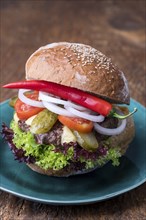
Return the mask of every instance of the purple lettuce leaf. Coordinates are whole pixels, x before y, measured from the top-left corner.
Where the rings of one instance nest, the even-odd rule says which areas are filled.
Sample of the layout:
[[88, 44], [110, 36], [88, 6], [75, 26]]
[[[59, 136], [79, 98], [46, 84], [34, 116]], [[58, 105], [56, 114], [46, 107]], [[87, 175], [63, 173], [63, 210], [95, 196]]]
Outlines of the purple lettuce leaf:
[[34, 163], [35, 162], [35, 158], [31, 156], [25, 156], [25, 152], [22, 148], [20, 149], [17, 148], [13, 142], [14, 133], [13, 130], [7, 127], [6, 124], [3, 123], [2, 126], [2, 130], [1, 132], [2, 136], [8, 144], [10, 148], [11, 151], [13, 152], [15, 160], [18, 160], [20, 162], [30, 163]]

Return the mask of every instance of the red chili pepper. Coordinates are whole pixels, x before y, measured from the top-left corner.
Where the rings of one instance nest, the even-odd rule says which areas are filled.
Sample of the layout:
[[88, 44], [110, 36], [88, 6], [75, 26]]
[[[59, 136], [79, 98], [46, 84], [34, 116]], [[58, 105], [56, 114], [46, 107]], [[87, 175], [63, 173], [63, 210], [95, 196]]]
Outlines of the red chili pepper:
[[53, 94], [53, 95], [58, 96], [64, 99], [72, 101], [76, 103], [94, 111], [104, 116], [109, 116], [109, 115], [123, 119], [122, 118], [126, 116], [122, 116], [116, 114], [111, 104], [108, 102], [100, 98], [94, 96], [81, 90], [74, 88], [55, 83], [42, 80], [30, 80], [26, 81], [22, 81], [10, 83], [3, 86], [3, 88], [18, 89], [28, 89], [33, 90], [42, 91]]

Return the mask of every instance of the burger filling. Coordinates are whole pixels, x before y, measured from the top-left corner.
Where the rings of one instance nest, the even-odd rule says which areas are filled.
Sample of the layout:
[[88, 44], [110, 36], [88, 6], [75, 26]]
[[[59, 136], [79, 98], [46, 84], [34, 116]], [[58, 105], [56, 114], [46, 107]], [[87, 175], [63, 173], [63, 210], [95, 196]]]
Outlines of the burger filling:
[[121, 146], [119, 146], [115, 143], [111, 142], [111, 136], [120, 134], [125, 129], [126, 123], [126, 119], [120, 121], [120, 120], [114, 117], [104, 116], [87, 108], [51, 95], [39, 92], [19, 91], [19, 96], [11, 100], [10, 104], [15, 110], [13, 119], [10, 124], [10, 129], [4, 123], [3, 126], [2, 133], [4, 138], [8, 141], [10, 148], [15, 155], [15, 159], [24, 162], [38, 165], [41, 168], [45, 170], [51, 169], [56, 170], [64, 170], [71, 167], [75, 170], [80, 170], [91, 169], [97, 166], [102, 166], [110, 160], [114, 166], [118, 166], [121, 155]]

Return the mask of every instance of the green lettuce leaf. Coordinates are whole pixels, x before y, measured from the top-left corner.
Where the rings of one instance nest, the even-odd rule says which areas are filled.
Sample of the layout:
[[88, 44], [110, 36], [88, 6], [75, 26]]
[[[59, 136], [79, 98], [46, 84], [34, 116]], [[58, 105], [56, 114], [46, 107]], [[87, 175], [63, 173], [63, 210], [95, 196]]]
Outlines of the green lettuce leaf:
[[85, 164], [85, 168], [88, 169], [92, 168], [97, 165], [101, 166], [108, 162], [110, 160], [111, 160], [113, 165], [115, 166], [119, 165], [119, 157], [121, 157], [120, 153], [119, 148], [110, 148], [107, 150], [107, 154], [103, 156], [99, 156], [96, 160], [87, 159], [83, 157], [83, 156], [78, 159], [78, 161], [74, 161], [74, 147], [72, 146], [68, 149], [66, 153], [64, 154], [61, 152], [56, 152], [55, 150], [55, 146], [51, 144], [52, 145], [38, 144], [36, 142], [34, 136], [30, 131], [25, 132], [20, 129], [17, 123], [13, 120], [11, 123], [10, 128], [14, 131], [14, 135], [13, 142], [19, 150], [20, 149], [22, 148], [25, 152], [25, 156], [31, 156], [35, 157], [36, 161], [35, 163], [42, 168], [46, 170], [49, 169], [58, 170], [62, 169], [71, 163], [69, 162], [71, 161], [76, 162], [80, 162]]

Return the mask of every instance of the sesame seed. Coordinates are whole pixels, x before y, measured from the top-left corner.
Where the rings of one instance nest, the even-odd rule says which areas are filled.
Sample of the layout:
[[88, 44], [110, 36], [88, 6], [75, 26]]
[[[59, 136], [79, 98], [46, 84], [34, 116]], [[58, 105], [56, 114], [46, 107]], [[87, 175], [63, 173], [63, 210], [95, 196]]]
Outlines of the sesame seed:
[[107, 57], [99, 51], [89, 46], [84, 45], [76, 43], [71, 43], [69, 48], [71, 49], [74, 54], [77, 58], [76, 59], [82, 63], [82, 66], [89, 65], [91, 65], [94, 61], [96, 64], [95, 69], [105, 69], [110, 72], [112, 72], [112, 70], [110, 69], [114, 68], [114, 66], [111, 61], [111, 59]]

